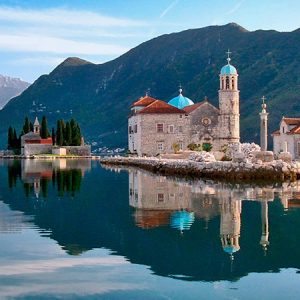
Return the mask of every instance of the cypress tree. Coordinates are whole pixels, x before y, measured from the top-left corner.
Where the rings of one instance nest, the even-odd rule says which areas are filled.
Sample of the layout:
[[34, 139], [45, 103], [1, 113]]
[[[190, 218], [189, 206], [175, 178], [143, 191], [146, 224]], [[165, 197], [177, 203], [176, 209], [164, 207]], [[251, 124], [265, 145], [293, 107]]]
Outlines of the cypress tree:
[[47, 125], [47, 120], [45, 116], [43, 116], [41, 126], [41, 134], [40, 132], [41, 138], [48, 138], [50, 136]]
[[66, 122], [65, 138], [65, 144], [68, 146], [72, 144], [72, 132], [71, 127], [69, 122]]
[[64, 141], [63, 129], [62, 120], [58, 120], [57, 123], [56, 139], [56, 143], [58, 146], [62, 146]]
[[31, 121], [29, 125], [30, 129], [30, 132], [33, 132], [34, 131], [34, 127], [32, 122]]
[[14, 127], [13, 134], [13, 148], [19, 148], [20, 147], [18, 138], [17, 137], [16, 130]]
[[52, 136], [51, 134], [52, 138], [52, 144], [55, 145], [56, 143], [56, 139], [55, 130], [52, 126]]
[[8, 129], [8, 138], [7, 145], [7, 149], [12, 149], [13, 147], [13, 128], [10, 126]]
[[25, 117], [25, 119], [23, 127], [24, 134], [27, 134], [30, 130], [30, 123], [28, 117]]

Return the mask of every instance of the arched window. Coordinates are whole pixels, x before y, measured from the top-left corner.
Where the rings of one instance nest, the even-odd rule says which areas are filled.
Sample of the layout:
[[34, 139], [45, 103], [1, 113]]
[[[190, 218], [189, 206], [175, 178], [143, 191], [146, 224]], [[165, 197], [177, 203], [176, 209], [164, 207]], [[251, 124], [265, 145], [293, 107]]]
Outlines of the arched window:
[[232, 78], [232, 89], [234, 90], [235, 89], [234, 78]]
[[229, 89], [229, 78], [227, 75], [226, 80], [226, 90]]
[[221, 84], [222, 87], [222, 91], [224, 88], [224, 79], [222, 79], [222, 86]]

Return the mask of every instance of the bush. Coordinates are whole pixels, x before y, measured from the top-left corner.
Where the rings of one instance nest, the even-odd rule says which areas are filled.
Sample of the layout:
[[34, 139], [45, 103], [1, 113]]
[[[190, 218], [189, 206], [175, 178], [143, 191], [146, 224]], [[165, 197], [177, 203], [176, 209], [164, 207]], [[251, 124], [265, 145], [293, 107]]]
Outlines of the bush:
[[200, 144], [192, 143], [190, 143], [187, 147], [189, 150], [194, 151], [200, 151], [198, 152], [202, 151], [202, 148]]
[[172, 146], [172, 148], [175, 154], [177, 154], [180, 150], [180, 145], [177, 143], [173, 143]]
[[210, 143], [203, 143], [202, 146], [203, 151], [210, 152], [212, 149], [212, 144]]

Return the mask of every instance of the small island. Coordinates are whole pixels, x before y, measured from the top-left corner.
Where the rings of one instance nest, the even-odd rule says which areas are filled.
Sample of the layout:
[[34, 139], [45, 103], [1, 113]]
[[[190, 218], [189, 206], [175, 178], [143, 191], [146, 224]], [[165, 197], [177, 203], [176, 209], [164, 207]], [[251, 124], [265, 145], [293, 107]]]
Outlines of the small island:
[[28, 117], [25, 118], [21, 133], [18, 136], [15, 128], [9, 127], [8, 132], [8, 151], [4, 153], [4, 157], [19, 157], [23, 158], [48, 157], [90, 157], [91, 153], [91, 148], [89, 145], [85, 145], [79, 124], [73, 119], [69, 121], [57, 120], [57, 124], [56, 129], [53, 127], [51, 135], [48, 129], [47, 120], [44, 115], [40, 126], [37, 116], [33, 124]]

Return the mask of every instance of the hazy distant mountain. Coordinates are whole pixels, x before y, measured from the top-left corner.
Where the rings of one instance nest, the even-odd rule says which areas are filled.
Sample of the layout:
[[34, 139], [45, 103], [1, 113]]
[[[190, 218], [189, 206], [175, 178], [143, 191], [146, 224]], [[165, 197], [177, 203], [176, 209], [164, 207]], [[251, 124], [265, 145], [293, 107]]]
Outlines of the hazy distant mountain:
[[36, 115], [48, 115], [50, 126], [59, 118], [75, 117], [81, 124], [86, 140], [93, 141], [101, 141], [106, 145], [125, 146], [127, 142], [127, 119], [131, 103], [144, 94], [149, 87], [152, 96], [164, 100], [168, 100], [177, 95], [179, 82], [183, 86], [184, 94], [195, 101], [201, 101], [206, 95], [216, 106], [218, 102], [219, 74], [220, 70], [226, 62], [226, 52], [228, 48], [232, 50], [232, 64], [237, 68], [239, 75], [241, 118], [241, 134], [244, 141], [258, 140], [259, 113], [262, 95], [266, 95], [269, 113], [270, 131], [275, 130], [282, 115], [300, 116], [300, 30], [289, 32], [266, 31], [262, 30], [250, 32], [236, 24], [232, 23], [224, 26], [212, 26], [164, 35], [143, 43], [115, 60], [98, 65], [76, 58], [69, 58], [57, 67], [48, 75], [43, 75], [30, 86], [23, 94], [9, 102], [0, 113], [0, 141], [6, 141], [6, 133], [8, 125], [20, 126], [26, 114], [33, 120]]
[[2, 109], [5, 104], [12, 98], [21, 94], [24, 90], [30, 86], [30, 83], [22, 81], [21, 79], [17, 78], [13, 78], [6, 76], [0, 75], [0, 109]]

